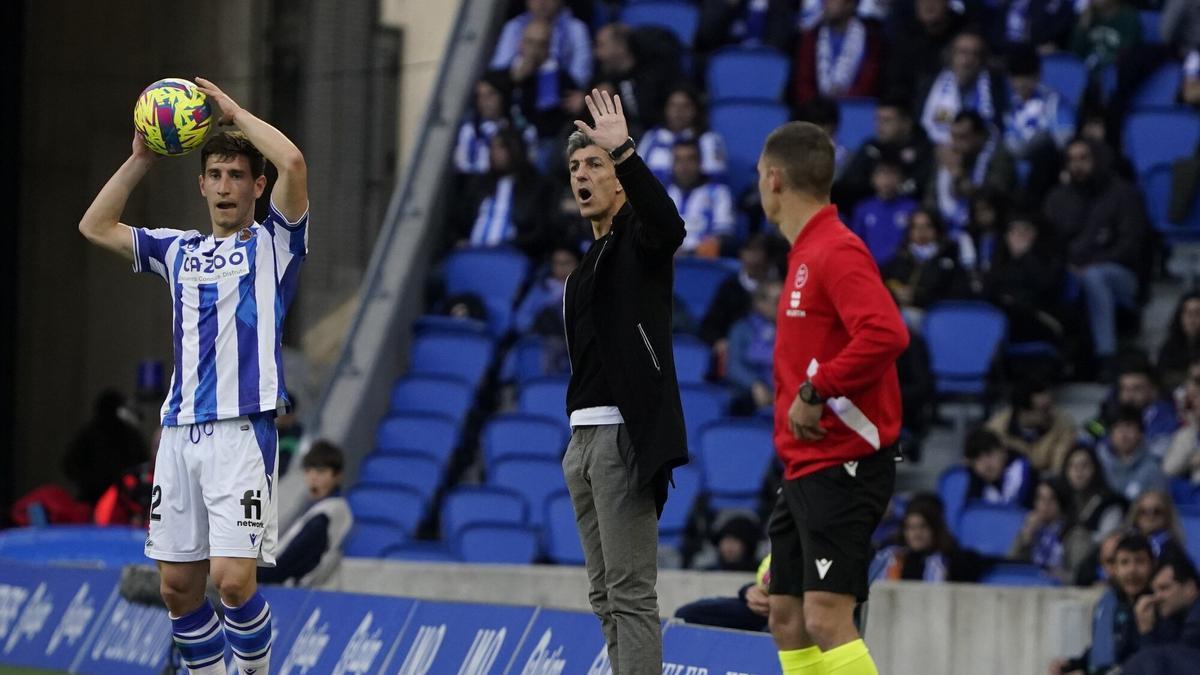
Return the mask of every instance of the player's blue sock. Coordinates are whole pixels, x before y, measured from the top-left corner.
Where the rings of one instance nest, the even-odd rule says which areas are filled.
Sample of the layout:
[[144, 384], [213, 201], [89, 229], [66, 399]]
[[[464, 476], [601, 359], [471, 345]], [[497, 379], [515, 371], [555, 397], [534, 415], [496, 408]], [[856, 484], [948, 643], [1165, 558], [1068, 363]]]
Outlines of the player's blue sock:
[[211, 604], [206, 600], [202, 606], [190, 613], [178, 618], [171, 617], [173, 639], [190, 673], [206, 675], [226, 675], [224, 656], [226, 642], [222, 626]]
[[225, 605], [225, 630], [239, 669], [244, 675], [267, 675], [270, 656], [272, 633], [272, 624], [270, 607], [261, 594], [257, 592], [242, 606], [232, 608]]

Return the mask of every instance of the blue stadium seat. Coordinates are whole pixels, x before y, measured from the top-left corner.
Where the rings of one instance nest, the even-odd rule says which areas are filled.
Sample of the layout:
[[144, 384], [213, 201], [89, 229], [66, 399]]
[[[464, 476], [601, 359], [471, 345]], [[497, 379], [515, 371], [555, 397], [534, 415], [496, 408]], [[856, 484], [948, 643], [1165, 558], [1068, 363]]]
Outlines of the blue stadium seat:
[[674, 292], [697, 323], [703, 320], [721, 284], [736, 273], [725, 263], [715, 260], [700, 258], [678, 258], [675, 263], [675, 281]]
[[1142, 31], [1142, 36], [1144, 44], [1151, 45], [1161, 45], [1162, 41], [1160, 29], [1161, 17], [1162, 12], [1154, 10], [1140, 10], [1139, 15]]
[[704, 485], [714, 509], [739, 508], [756, 510], [764, 479], [774, 455], [773, 426], [765, 421], [742, 419], [720, 419], [705, 425], [699, 432], [698, 452]]
[[1183, 530], [1185, 547], [1190, 558], [1194, 561], [1200, 561], [1200, 513], [1190, 508], [1188, 509], [1181, 509], [1180, 523]]
[[1007, 319], [1001, 311], [986, 302], [951, 301], [937, 304], [928, 309], [924, 318], [923, 333], [928, 345], [931, 369], [935, 377], [935, 387], [939, 395], [955, 395], [984, 396], [987, 391], [987, 379], [996, 355], [1007, 333]]
[[444, 264], [445, 292], [447, 296], [467, 293], [473, 293], [483, 300], [488, 312], [488, 322], [493, 335], [500, 336], [507, 332], [511, 324], [511, 317], [516, 297], [528, 273], [529, 264], [525, 254], [508, 247], [459, 249], [448, 255]]
[[1160, 164], [1167, 164], [1176, 159], [1193, 154], [1200, 138], [1200, 114], [1186, 109], [1141, 111], [1130, 114], [1125, 124], [1124, 139], [1125, 150], [1131, 161], [1137, 175], [1141, 175]]
[[444, 467], [458, 443], [459, 431], [457, 422], [450, 416], [434, 413], [394, 413], [383, 419], [377, 432], [376, 451], [380, 453], [420, 453], [438, 459]]
[[441, 375], [414, 375], [403, 377], [396, 382], [392, 390], [389, 409], [393, 413], [430, 413], [446, 415], [458, 421], [464, 419], [474, 399], [474, 388], [469, 384], [457, 377]]
[[530, 456], [556, 460], [560, 459], [569, 439], [570, 431], [561, 416], [556, 418], [528, 413], [508, 413], [495, 416], [483, 428], [480, 441], [485, 466], [489, 467], [499, 460], [515, 456]]
[[390, 548], [404, 543], [407, 538], [405, 532], [393, 524], [356, 521], [343, 546], [344, 556], [374, 558], [383, 557], [385, 551]]
[[1170, 491], [1172, 499], [1179, 508], [1200, 507], [1200, 485], [1193, 483], [1186, 477], [1177, 477], [1170, 480]]
[[456, 486], [442, 501], [440, 517], [440, 528], [443, 539], [450, 541], [458, 530], [467, 525], [478, 522], [497, 522], [523, 524], [529, 521], [529, 507], [527, 501], [521, 494], [509, 489], [486, 485]]
[[[565, 346], [560, 338], [549, 338], [538, 335], [522, 335], [506, 352], [501, 364], [499, 379], [504, 383], [523, 383], [538, 377], [568, 375], [570, 366], [565, 357]], [[547, 350], [547, 343], [555, 344], [558, 349]], [[562, 355], [562, 359], [556, 359], [555, 355]]]
[[444, 333], [460, 333], [474, 335], [489, 335], [489, 329], [486, 323], [475, 319], [432, 314], [425, 314], [414, 320], [413, 331], [416, 336], [431, 332]]
[[779, 102], [783, 94], [790, 68], [789, 60], [773, 48], [765, 47], [751, 48], [731, 47], [716, 51], [709, 59], [706, 78], [710, 102], [717, 102], [730, 99], [759, 100], [770, 102]]
[[712, 351], [710, 347], [697, 337], [685, 334], [676, 334], [673, 338], [673, 351], [677, 377], [679, 383], [703, 383], [709, 370]]
[[580, 541], [573, 506], [568, 492], [564, 489], [551, 494], [545, 501], [544, 510], [546, 555], [551, 561], [558, 564], [579, 565], [585, 564], [584, 554]]
[[852, 153], [868, 140], [875, 136], [875, 116], [878, 102], [874, 99], [863, 98], [861, 99], [844, 99], [839, 101], [840, 119], [837, 135], [837, 143]]
[[1088, 76], [1087, 68], [1083, 61], [1073, 54], [1066, 52], [1059, 52], [1042, 58], [1042, 83], [1059, 94], [1077, 110], [1087, 84]]
[[520, 411], [558, 419], [565, 419], [566, 413], [566, 394], [569, 378], [561, 376], [553, 376], [534, 379], [523, 384], [520, 388], [518, 396], [518, 407]]
[[1168, 243], [1176, 243], [1200, 239], [1200, 200], [1194, 200], [1187, 215], [1182, 222], [1170, 222], [1168, 213], [1172, 178], [1172, 167], [1164, 164], [1154, 167], [1140, 177], [1139, 186], [1143, 194], [1147, 215], [1153, 226]]
[[714, 385], [700, 384], [680, 384], [680, 395], [687, 433], [688, 445], [694, 455], [698, 446], [700, 429], [705, 425], [727, 414], [729, 405], [729, 392], [723, 388]]
[[427, 501], [433, 497], [441, 483], [444, 466], [441, 462], [427, 455], [414, 453], [372, 453], [361, 464], [358, 478], [359, 484], [389, 488], [394, 487], [408, 488], [417, 492]]
[[659, 521], [659, 540], [662, 545], [678, 548], [682, 541], [682, 536], [697, 499], [702, 490], [702, 477], [700, 471], [692, 466], [686, 465], [674, 469], [672, 473], [674, 488], [670, 490]]
[[963, 547], [987, 556], [1006, 557], [1028, 513], [1024, 509], [984, 504], [970, 504], [961, 512], [959, 540]]
[[428, 332], [417, 335], [413, 342], [410, 357], [409, 375], [445, 375], [456, 376], [473, 386], [478, 387], [492, 361], [494, 350], [494, 345], [490, 337], [483, 335], [474, 335], [459, 333]]
[[547, 496], [566, 487], [560, 460], [543, 460], [531, 458], [511, 458], [497, 461], [488, 473], [488, 484], [512, 490], [524, 496], [530, 506], [530, 524], [541, 526], [544, 514], [544, 503]]
[[539, 537], [537, 529], [525, 525], [506, 523], [474, 523], [465, 527], [458, 532], [453, 545], [460, 559], [469, 563], [508, 564], [530, 564], [537, 558], [539, 549]]
[[766, 138], [773, 130], [787, 121], [789, 117], [788, 109], [782, 104], [757, 101], [726, 101], [712, 105], [710, 112], [710, 121], [712, 128], [724, 137], [728, 154], [728, 182], [735, 199], [756, 183], [756, 166]]
[[422, 541], [410, 541], [391, 546], [385, 550], [382, 557], [391, 560], [398, 560], [410, 562], [461, 562], [455, 553], [442, 542]]
[[965, 467], [956, 465], [946, 469], [938, 479], [937, 492], [943, 504], [945, 518], [948, 527], [953, 534], [958, 535], [960, 515], [966, 503], [969, 486], [969, 473]]
[[367, 486], [355, 486], [350, 490], [347, 498], [356, 522], [382, 524], [387, 524], [397, 527], [401, 533], [412, 535], [424, 514], [425, 500], [420, 493], [410, 488]]
[[1168, 108], [1174, 106], [1182, 79], [1182, 68], [1179, 63], [1169, 62], [1162, 65], [1156, 70], [1148, 75], [1139, 87], [1133, 97], [1132, 103], [1134, 110], [1152, 108]]
[[1002, 563], [995, 566], [980, 579], [980, 583], [993, 586], [1051, 587], [1062, 586], [1061, 580], [1047, 573], [1036, 565], [1012, 563]]
[[671, 30], [684, 46], [690, 48], [693, 44], [699, 21], [699, 10], [692, 4], [679, 1], [658, 1], [654, 2], [641, 2], [630, 5], [621, 10], [620, 21], [630, 26], [657, 26]]
[[96, 566], [118, 568], [131, 564], [143, 564], [147, 562], [144, 551], [146, 540], [146, 529], [117, 526], [104, 527], [89, 525], [52, 525], [41, 527], [29, 527], [0, 531], [0, 559], [16, 560], [37, 564], [64, 564]]

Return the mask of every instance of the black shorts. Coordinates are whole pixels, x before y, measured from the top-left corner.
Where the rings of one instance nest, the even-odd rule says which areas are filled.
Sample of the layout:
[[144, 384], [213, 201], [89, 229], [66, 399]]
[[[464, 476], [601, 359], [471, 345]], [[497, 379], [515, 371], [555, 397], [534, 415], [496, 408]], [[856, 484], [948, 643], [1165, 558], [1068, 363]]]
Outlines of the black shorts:
[[887, 447], [852, 464], [836, 465], [794, 480], [784, 480], [769, 525], [772, 554], [769, 589], [770, 594], [802, 596], [805, 591], [821, 591], [854, 596], [860, 602], [866, 601], [868, 591], [868, 570], [872, 557], [871, 538], [883, 515], [894, 490], [896, 452], [894, 447]]

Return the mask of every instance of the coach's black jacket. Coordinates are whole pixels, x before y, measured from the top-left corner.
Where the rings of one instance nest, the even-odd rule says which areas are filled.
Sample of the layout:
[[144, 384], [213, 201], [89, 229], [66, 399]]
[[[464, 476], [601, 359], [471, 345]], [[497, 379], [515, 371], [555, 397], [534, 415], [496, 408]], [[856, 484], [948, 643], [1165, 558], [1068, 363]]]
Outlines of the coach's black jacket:
[[[628, 201], [613, 220], [611, 238], [603, 246], [597, 259], [592, 302], [598, 347], [608, 385], [629, 431], [634, 450], [633, 469], [639, 486], [652, 482], [660, 515], [666, 498], [671, 469], [688, 462], [685, 428], [672, 350], [673, 255], [685, 238], [685, 226], [673, 202], [636, 152], [616, 167], [616, 174]], [[577, 284], [568, 278], [565, 294], [565, 323], [568, 345], [574, 339]]]

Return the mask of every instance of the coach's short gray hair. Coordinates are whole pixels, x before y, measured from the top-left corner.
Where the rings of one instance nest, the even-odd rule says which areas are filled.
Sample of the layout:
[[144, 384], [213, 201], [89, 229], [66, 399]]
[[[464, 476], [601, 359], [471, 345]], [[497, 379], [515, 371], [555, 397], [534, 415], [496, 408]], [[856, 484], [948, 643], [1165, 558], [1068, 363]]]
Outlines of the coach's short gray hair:
[[595, 144], [592, 138], [583, 131], [576, 130], [568, 137], [566, 149], [566, 156], [568, 160], [575, 152], [581, 149]]

